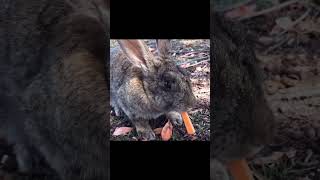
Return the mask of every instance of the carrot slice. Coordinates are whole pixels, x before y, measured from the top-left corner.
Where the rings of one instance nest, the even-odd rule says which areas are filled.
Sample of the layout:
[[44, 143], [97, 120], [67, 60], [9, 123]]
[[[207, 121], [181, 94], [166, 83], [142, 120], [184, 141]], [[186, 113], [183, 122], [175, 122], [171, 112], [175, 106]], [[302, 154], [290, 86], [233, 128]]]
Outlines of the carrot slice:
[[234, 179], [235, 180], [253, 180], [253, 177], [249, 167], [245, 159], [242, 159], [238, 160], [234, 160], [227, 163], [227, 167]]
[[182, 117], [186, 128], [188, 134], [192, 135], [195, 134], [195, 130], [193, 125], [189, 117], [187, 112], [181, 112]]

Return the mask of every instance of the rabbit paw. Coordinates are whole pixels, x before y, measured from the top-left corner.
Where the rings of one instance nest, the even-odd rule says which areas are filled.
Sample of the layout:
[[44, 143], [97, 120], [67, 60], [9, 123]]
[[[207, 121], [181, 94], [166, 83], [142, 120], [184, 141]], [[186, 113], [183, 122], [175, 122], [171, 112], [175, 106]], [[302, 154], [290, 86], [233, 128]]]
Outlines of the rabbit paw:
[[125, 114], [124, 113], [121, 109], [117, 107], [113, 107], [111, 110], [111, 114], [112, 116], [121, 117]]
[[181, 114], [177, 112], [173, 111], [172, 111], [168, 113], [167, 112], [166, 116], [171, 122], [173, 125], [177, 126], [181, 126], [183, 124], [183, 120]]
[[149, 141], [154, 140], [156, 139], [156, 135], [155, 134], [152, 130], [153, 129], [140, 129], [138, 130], [137, 128], [137, 132], [140, 138], [144, 141]]
[[140, 131], [140, 132], [138, 131], [139, 136], [140, 136], [143, 141], [151, 141], [156, 139], [156, 136], [154, 132], [152, 131]]
[[135, 125], [138, 136], [143, 140], [149, 141], [151, 140], [155, 140], [156, 138], [156, 136], [149, 124], [149, 122], [144, 120], [140, 120], [142, 121], [133, 121], [134, 125]]

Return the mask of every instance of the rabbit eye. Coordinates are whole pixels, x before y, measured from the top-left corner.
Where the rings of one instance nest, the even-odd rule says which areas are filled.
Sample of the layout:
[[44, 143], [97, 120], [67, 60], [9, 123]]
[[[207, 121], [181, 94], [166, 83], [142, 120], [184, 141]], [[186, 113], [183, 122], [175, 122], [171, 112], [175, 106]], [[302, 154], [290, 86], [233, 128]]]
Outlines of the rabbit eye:
[[175, 76], [177, 75], [175, 74], [171, 74], [171, 72], [164, 74], [162, 81], [163, 88], [167, 90], [168, 91], [172, 91], [176, 89], [176, 85], [177, 81]]
[[171, 89], [171, 83], [167, 81], [165, 83], [165, 88], [167, 89]]
[[172, 90], [173, 86], [173, 80], [167, 79], [166, 79], [163, 84], [165, 90], [169, 91]]

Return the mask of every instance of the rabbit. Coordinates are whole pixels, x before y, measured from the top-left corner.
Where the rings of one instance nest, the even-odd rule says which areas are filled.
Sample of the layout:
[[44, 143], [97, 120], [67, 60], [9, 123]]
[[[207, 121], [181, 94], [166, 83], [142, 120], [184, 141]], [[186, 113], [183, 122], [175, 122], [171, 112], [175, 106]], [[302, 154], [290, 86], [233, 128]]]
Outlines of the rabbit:
[[223, 164], [215, 159], [212, 159], [210, 162], [210, 180], [231, 180], [230, 177], [230, 176]]
[[185, 111], [193, 106], [196, 100], [192, 90], [191, 82], [186, 71], [176, 65], [174, 59], [169, 55], [170, 45], [170, 41], [161, 39], [157, 41], [157, 57], [152, 54], [143, 40], [118, 40], [119, 47], [111, 48], [110, 55], [110, 71], [111, 105], [115, 110], [117, 116], [123, 113], [129, 118], [135, 127], [140, 138], [144, 140], [155, 140], [155, 135], [149, 124], [149, 120], [157, 118], [161, 115], [165, 115], [176, 125], [182, 125], [181, 111]]
[[0, 137], [5, 139], [13, 146], [20, 172], [31, 174], [38, 173], [38, 161], [44, 161], [48, 167], [48, 172], [52, 172], [52, 179], [68, 180], [72, 179], [87, 180], [94, 180], [109, 179], [109, 126], [108, 115], [110, 107], [109, 102], [108, 71], [109, 63], [107, 51], [109, 35], [109, 0], [32, 0], [28, 1], [20, 0], [11, 0], [1, 2], [0, 13]]
[[261, 72], [258, 67], [257, 60], [253, 51], [251, 43], [243, 26], [237, 23], [229, 21], [214, 12], [211, 12], [211, 48], [212, 46], [211, 56], [213, 60], [213, 92], [214, 98], [212, 110], [214, 116], [211, 125], [211, 160], [212, 164], [221, 163], [225, 165], [229, 162], [235, 160], [242, 159], [254, 154], [260, 150], [263, 145], [272, 142], [274, 131], [274, 116], [267, 103], [263, 90], [263, 78]]

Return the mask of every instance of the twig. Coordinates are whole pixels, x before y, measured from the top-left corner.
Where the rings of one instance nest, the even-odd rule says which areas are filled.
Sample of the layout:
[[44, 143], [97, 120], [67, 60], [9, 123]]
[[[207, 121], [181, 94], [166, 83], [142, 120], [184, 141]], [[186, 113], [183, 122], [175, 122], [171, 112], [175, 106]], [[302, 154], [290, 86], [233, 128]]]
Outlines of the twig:
[[307, 153], [307, 155], [304, 160], [305, 163], [309, 162], [309, 161], [313, 154], [313, 151], [312, 150], [308, 150]]
[[[201, 61], [197, 63], [189, 65], [190, 66], [184, 66], [184, 68], [187, 68], [195, 66], [202, 63], [210, 61], [208, 58], [207, 60]], [[184, 63], [180, 65], [186, 64]]]
[[199, 61], [204, 60], [209, 58], [207, 57], [203, 57], [201, 58], [195, 58], [182, 63], [178, 63], [178, 65], [185, 64], [186, 64]]
[[290, 28], [286, 29], [282, 32], [278, 35], [280, 36], [284, 34], [290, 30], [295, 26], [298, 24], [308, 16], [311, 11], [310, 7], [306, 12], [295, 21], [293, 22]]
[[248, 0], [234, 4], [231, 5], [221, 9], [214, 9], [218, 12], [222, 12], [227, 11], [234, 9], [235, 9], [242, 6], [247, 4], [251, 2], [253, 0]]
[[238, 19], [240, 21], [251, 18], [263, 15], [264, 14], [270, 13], [270, 12], [282, 9], [283, 8], [295, 3], [300, 2], [300, 0], [292, 0], [287, 2], [286, 2], [275, 6], [271, 8], [257, 12], [246, 16], [244, 16]]
[[295, 21], [293, 22], [292, 27], [293, 27], [299, 23], [307, 17], [311, 11], [311, 10], [309, 7], [308, 10], [300, 17]]
[[307, 6], [310, 6], [314, 8], [318, 11], [320, 11], [320, 9], [319, 5], [318, 5], [314, 3], [309, 1], [308, 3], [306, 2], [303, 3]]
[[286, 42], [288, 42], [286, 41], [290, 38], [289, 37], [285, 37], [284, 39], [275, 45], [267, 49], [264, 53], [265, 54], [267, 54], [271, 51], [275, 49], [276, 49], [282, 45]]
[[288, 173], [297, 175], [302, 174], [303, 174], [307, 171], [314, 170], [312, 169], [316, 169], [319, 167], [315, 166], [313, 167], [312, 167], [301, 169], [293, 170], [289, 170]]
[[[285, 34], [295, 26], [298, 24], [308, 16], [311, 11], [310, 7], [308, 10], [295, 21], [292, 24], [290, 28], [286, 29], [280, 33], [279, 34], [278, 36], [280, 37]], [[285, 38], [277, 44], [267, 49], [264, 53], [266, 54], [275, 49], [279, 47], [285, 43], [290, 38], [288, 37]]]

